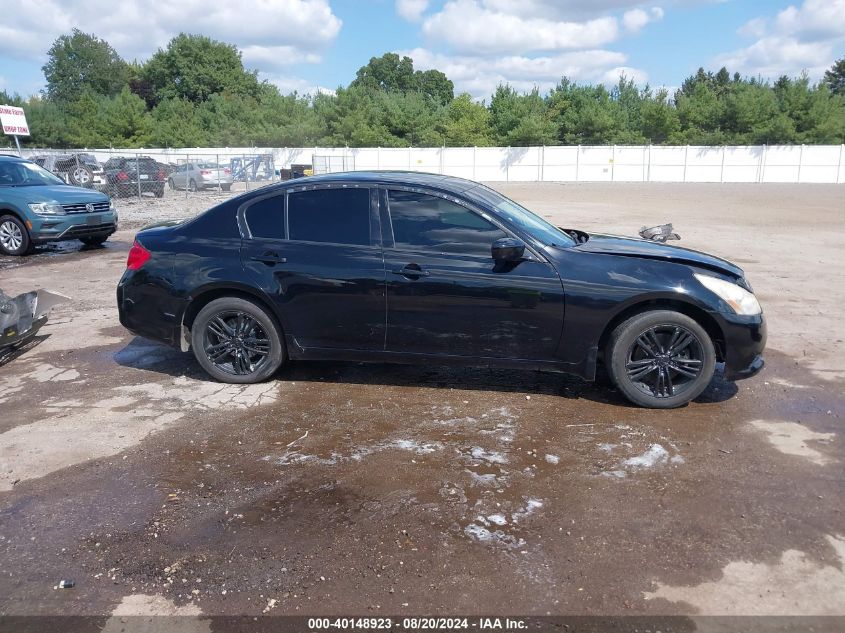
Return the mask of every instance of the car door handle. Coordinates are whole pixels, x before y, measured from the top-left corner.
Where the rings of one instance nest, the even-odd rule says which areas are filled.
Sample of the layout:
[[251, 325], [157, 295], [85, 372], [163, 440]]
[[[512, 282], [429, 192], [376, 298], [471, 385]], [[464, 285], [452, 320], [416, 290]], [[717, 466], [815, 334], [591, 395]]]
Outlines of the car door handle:
[[278, 255], [278, 253], [271, 252], [267, 252], [262, 255], [257, 255], [250, 258], [251, 260], [261, 262], [268, 265], [281, 264], [286, 263], [286, 258]]
[[426, 277], [430, 275], [430, 271], [419, 269], [421, 268], [407, 267], [407, 266], [401, 269], [391, 270], [392, 274], [401, 275], [407, 277], [413, 278], [422, 277]]

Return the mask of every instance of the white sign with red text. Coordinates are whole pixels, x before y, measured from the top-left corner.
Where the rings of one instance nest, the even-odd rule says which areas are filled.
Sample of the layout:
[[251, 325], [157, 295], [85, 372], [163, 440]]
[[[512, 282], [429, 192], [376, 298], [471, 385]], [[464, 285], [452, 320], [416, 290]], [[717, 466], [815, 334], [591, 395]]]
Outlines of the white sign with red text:
[[2, 123], [3, 131], [6, 135], [23, 136], [29, 136], [30, 134], [24, 111], [22, 108], [6, 105], [0, 105], [0, 123]]

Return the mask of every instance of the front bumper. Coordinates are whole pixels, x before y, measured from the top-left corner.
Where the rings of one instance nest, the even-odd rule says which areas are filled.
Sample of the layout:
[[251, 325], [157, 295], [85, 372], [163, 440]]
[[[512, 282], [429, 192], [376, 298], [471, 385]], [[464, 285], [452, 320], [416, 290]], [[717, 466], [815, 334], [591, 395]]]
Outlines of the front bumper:
[[762, 314], [753, 316], [742, 316], [733, 314], [711, 313], [721, 327], [724, 337], [724, 347], [723, 351], [725, 364], [724, 374], [727, 380], [740, 380], [755, 376], [762, 370], [765, 364], [763, 357], [767, 336], [766, 322]]
[[104, 213], [82, 214], [74, 214], [62, 216], [41, 216], [30, 221], [32, 225], [30, 229], [30, 237], [33, 243], [39, 244], [47, 242], [110, 235], [117, 230], [117, 215], [113, 211]]

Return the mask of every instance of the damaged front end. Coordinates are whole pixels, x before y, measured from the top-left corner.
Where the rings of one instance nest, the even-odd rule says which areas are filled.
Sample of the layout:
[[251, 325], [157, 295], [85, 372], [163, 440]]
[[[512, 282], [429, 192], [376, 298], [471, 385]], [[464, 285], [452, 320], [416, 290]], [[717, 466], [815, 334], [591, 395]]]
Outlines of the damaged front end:
[[57, 304], [69, 301], [69, 297], [57, 293], [44, 290], [31, 291], [11, 298], [0, 289], [0, 350], [17, 346], [33, 337], [46, 322], [50, 310]]
[[654, 241], [660, 243], [664, 243], [670, 240], [679, 240], [682, 238], [676, 233], [674, 233], [674, 229], [671, 223], [651, 227], [642, 227], [639, 234], [643, 239]]

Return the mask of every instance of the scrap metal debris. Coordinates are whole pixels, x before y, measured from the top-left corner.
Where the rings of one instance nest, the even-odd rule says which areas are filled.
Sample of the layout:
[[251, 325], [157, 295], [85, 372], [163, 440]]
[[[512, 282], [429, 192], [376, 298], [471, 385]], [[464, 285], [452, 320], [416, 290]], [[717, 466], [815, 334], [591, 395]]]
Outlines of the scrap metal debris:
[[670, 223], [665, 224], [652, 227], [642, 227], [639, 234], [643, 239], [664, 243], [669, 240], [681, 240], [680, 235], [674, 232], [673, 225]]
[[42, 326], [46, 323], [50, 310], [56, 305], [70, 300], [70, 298], [58, 293], [42, 290], [27, 292], [12, 298], [0, 289], [0, 351], [17, 346], [33, 337]]

